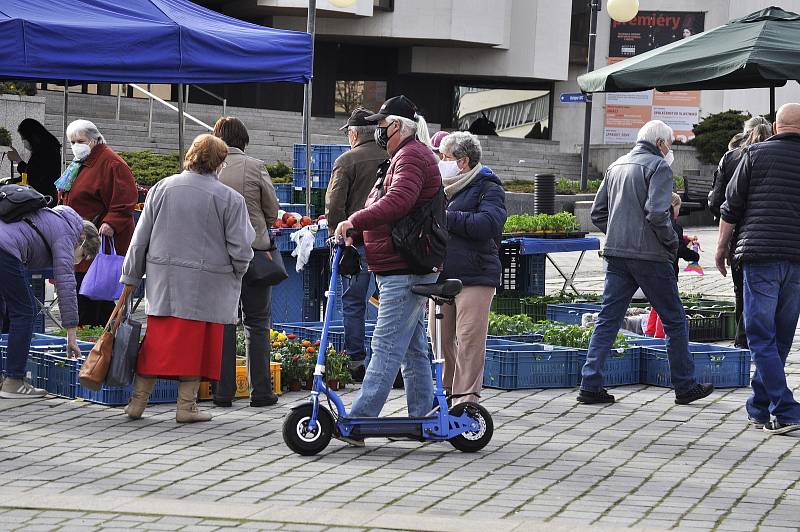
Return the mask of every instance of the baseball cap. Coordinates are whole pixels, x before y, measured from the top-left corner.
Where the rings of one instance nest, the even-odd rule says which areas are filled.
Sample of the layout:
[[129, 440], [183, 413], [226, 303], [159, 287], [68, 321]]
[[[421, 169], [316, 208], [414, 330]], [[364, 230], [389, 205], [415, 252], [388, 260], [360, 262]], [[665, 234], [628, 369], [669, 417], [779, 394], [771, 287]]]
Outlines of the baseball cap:
[[351, 115], [348, 119], [346, 124], [338, 129], [341, 131], [351, 126], [373, 126], [374, 122], [365, 119], [374, 113], [372, 111], [363, 107], [359, 107], [353, 111]]
[[400, 95], [386, 100], [381, 107], [378, 113], [366, 117], [365, 119], [370, 122], [378, 122], [390, 115], [401, 116], [416, 121], [417, 107], [412, 101], [403, 95]]

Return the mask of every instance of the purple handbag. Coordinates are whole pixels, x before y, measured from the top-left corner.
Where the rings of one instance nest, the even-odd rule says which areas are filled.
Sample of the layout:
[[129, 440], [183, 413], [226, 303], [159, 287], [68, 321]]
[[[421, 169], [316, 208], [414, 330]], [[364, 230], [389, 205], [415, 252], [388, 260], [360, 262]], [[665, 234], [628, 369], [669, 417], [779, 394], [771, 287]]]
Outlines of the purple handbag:
[[[81, 284], [79, 294], [93, 300], [112, 301], [119, 298], [123, 290], [123, 286], [120, 280], [124, 258], [116, 253], [113, 237], [107, 237], [101, 236], [101, 245], [98, 254], [93, 260]], [[110, 242], [110, 253], [106, 253], [106, 244]]]

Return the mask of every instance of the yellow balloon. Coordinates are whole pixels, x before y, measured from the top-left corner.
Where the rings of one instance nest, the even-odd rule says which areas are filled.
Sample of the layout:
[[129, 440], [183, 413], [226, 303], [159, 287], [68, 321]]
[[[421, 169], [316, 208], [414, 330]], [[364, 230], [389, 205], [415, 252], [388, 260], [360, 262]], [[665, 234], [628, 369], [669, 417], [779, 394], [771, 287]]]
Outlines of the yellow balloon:
[[336, 7], [343, 8], [351, 7], [354, 3], [355, 5], [356, 0], [329, 0], [330, 4], [331, 4]]
[[633, 19], [637, 15], [639, 8], [639, 0], [608, 0], [607, 5], [607, 11], [612, 19], [618, 22], [627, 22]]

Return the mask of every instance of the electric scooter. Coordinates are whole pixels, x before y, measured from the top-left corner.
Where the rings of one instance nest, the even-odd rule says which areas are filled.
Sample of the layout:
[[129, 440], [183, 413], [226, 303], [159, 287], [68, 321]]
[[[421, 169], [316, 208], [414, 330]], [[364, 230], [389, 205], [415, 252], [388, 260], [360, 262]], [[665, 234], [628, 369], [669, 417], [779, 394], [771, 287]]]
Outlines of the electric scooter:
[[[476, 452], [485, 447], [491, 439], [493, 432], [493, 421], [488, 411], [477, 403], [467, 402], [450, 407], [443, 388], [442, 375], [443, 361], [441, 347], [441, 307], [445, 304], [452, 304], [462, 288], [461, 280], [451, 279], [439, 283], [414, 285], [411, 292], [431, 299], [435, 305], [435, 325], [436, 337], [433, 364], [435, 379], [434, 401], [430, 412], [423, 417], [390, 417], [358, 418], [349, 416], [341, 398], [327, 386], [325, 375], [326, 351], [330, 312], [326, 310], [311, 392], [309, 401], [294, 406], [284, 420], [282, 431], [284, 440], [288, 447], [298, 454], [308, 456], [317, 454], [326, 448], [333, 436], [360, 440], [366, 438], [376, 437], [422, 441], [446, 441], [462, 452]], [[343, 244], [335, 244], [326, 309], [333, 309], [338, 279], [338, 266]], [[321, 404], [321, 395], [327, 398], [330, 409]]]

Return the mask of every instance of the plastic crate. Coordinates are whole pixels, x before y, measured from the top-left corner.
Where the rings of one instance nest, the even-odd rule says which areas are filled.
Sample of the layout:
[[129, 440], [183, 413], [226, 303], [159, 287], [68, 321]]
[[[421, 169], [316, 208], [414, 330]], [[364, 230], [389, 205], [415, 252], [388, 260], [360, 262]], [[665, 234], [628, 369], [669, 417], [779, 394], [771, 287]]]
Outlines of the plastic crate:
[[[689, 343], [689, 350], [695, 365], [695, 377], [698, 382], [711, 382], [717, 388], [748, 387], [750, 382], [750, 366], [751, 356], [748, 350], [698, 343]], [[661, 345], [641, 346], [641, 372], [640, 383], [664, 387], [672, 387], [670, 368], [666, 346], [662, 341]]]
[[272, 323], [294, 323], [300, 321], [319, 321], [321, 317], [324, 294], [327, 286], [328, 272], [328, 249], [312, 251], [309, 261], [301, 272], [297, 272], [295, 267], [296, 259], [286, 252], [282, 255], [289, 278], [277, 285], [273, 286], [271, 292], [272, 316]]
[[486, 351], [486, 360], [484, 369], [483, 386], [507, 390], [539, 388], [571, 388], [576, 386], [580, 367], [581, 354], [575, 349], [561, 348], [541, 344], [489, 345]]
[[[603, 384], [610, 387], [615, 386], [638, 384], [640, 383], [641, 373], [640, 369], [641, 365], [640, 346], [633, 345], [625, 349], [611, 349], [606, 359], [603, 371]], [[580, 367], [585, 363], [588, 350], [580, 349], [581, 354]], [[580, 382], [581, 374], [579, 367], [578, 378], [578, 385]]]
[[602, 305], [590, 303], [560, 303], [558, 304], [548, 304], [546, 314], [547, 320], [563, 323], [576, 325], [580, 325], [583, 314], [599, 312]]
[[[293, 233], [302, 230], [295, 228], [285, 228], [287, 229], [271, 230], [271, 236], [277, 248], [283, 252], [292, 252], [296, 247], [295, 242], [291, 240], [291, 236]], [[318, 229], [314, 234], [315, 238], [314, 247], [316, 249], [327, 248], [328, 230], [326, 229]]]
[[[351, 149], [349, 144], [342, 144], [320, 145], [315, 144], [311, 146], [311, 158], [312, 188], [327, 188], [334, 162], [342, 154]], [[295, 187], [306, 187], [306, 144], [295, 144], [293, 152], [293, 180]]]
[[543, 321], [547, 319], [547, 303], [533, 303], [527, 302], [523, 300], [521, 304], [521, 313], [526, 315], [530, 317], [535, 321]]
[[687, 317], [689, 340], [697, 342], [706, 341], [715, 341], [727, 339], [727, 324], [723, 314], [718, 312], [710, 311], [693, 311], [692, 313], [697, 317]]
[[[311, 205], [313, 210], [317, 215], [325, 213], [325, 201], [326, 189], [311, 189]], [[306, 199], [306, 191], [304, 186], [301, 188], [294, 188], [292, 198], [293, 203], [305, 205]]]
[[[99, 391], [90, 390], [82, 386], [78, 386], [76, 396], [90, 402], [108, 406], [122, 406], [127, 404], [133, 390], [132, 386], [111, 388], [104, 385]], [[154, 404], [174, 403], [177, 401], [178, 389], [178, 380], [158, 379], [147, 403]]]
[[[332, 313], [331, 319], [335, 321], [343, 321], [343, 304], [342, 300], [343, 292], [343, 284], [341, 276], [339, 281], [337, 284], [334, 307], [331, 309]], [[365, 321], [370, 322], [374, 322], [377, 318], [378, 306], [369, 299], [366, 304]], [[368, 294], [374, 294], [376, 290], [376, 281], [373, 275], [368, 288]], [[325, 298], [324, 303], [326, 313], [328, 309], [327, 304], [327, 298]], [[362, 271], [362, 274], [366, 274], [366, 271]]]
[[274, 187], [279, 203], [291, 203], [293, 200], [293, 183], [274, 183]]
[[523, 312], [522, 295], [509, 291], [494, 296], [491, 305], [491, 311], [498, 314], [511, 315], [522, 314]]
[[44, 333], [45, 329], [45, 312], [41, 305], [45, 303], [45, 284], [48, 274], [52, 277], [52, 271], [27, 271], [26, 278], [33, 295], [39, 303], [34, 302], [35, 309], [37, 313], [34, 320], [33, 327], [34, 333]]
[[501, 279], [502, 283], [499, 293], [511, 291], [526, 295], [544, 295], [545, 289], [545, 254], [525, 255], [520, 254], [520, 244], [516, 242], [502, 244], [499, 252], [500, 256], [502, 271]]
[[522, 343], [540, 343], [543, 338], [543, 334], [534, 332], [529, 334], [515, 335], [487, 335], [487, 347], [491, 342], [504, 341], [510, 341]]

